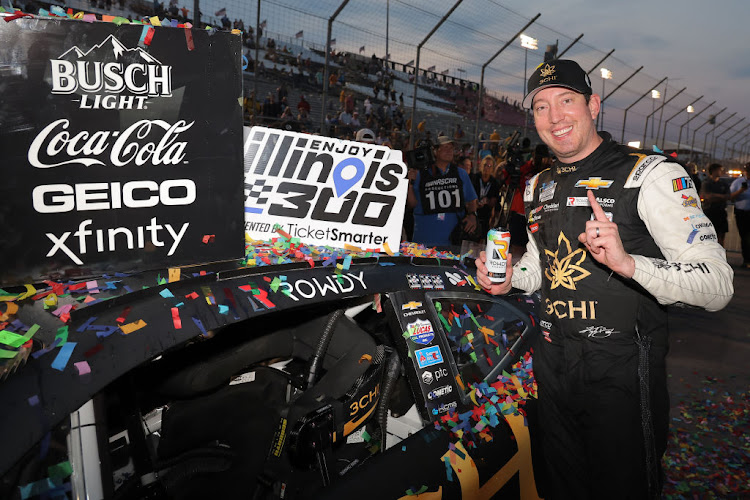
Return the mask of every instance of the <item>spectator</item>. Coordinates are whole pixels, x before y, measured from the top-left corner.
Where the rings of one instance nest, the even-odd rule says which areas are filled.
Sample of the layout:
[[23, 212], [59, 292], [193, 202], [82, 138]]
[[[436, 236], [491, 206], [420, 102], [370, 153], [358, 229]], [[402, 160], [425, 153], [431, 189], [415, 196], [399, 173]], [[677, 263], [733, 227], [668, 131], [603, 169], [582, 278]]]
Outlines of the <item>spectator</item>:
[[696, 164], [692, 162], [688, 162], [686, 165], [686, 170], [688, 173], [694, 184], [695, 189], [699, 193], [701, 192], [702, 180], [698, 172], [698, 168]]
[[453, 137], [456, 141], [460, 141], [465, 135], [465, 133], [462, 128], [460, 124], [456, 124], [455, 131], [454, 129]]
[[372, 144], [376, 142], [376, 138], [374, 133], [371, 129], [367, 128], [362, 128], [357, 132], [355, 140], [359, 142], [363, 142], [365, 143]]
[[307, 119], [310, 113], [311, 109], [310, 103], [306, 100], [304, 95], [300, 95], [300, 99], [297, 105], [297, 108], [301, 116], [305, 119]]
[[750, 167], [750, 163], [747, 163], [742, 167], [743, 175], [734, 180], [730, 187], [730, 191], [734, 197], [734, 215], [740, 239], [743, 259], [742, 267], [746, 268], [750, 268], [750, 192], [748, 192], [748, 175]]
[[349, 125], [354, 128], [357, 129], [361, 127], [361, 124], [359, 120], [359, 114], [356, 110], [352, 115]]
[[454, 143], [450, 137], [440, 135], [435, 152], [436, 162], [424, 171], [409, 169], [410, 188], [407, 193], [407, 206], [414, 209], [415, 224], [413, 240], [430, 247], [436, 246], [445, 248], [451, 245], [451, 233], [460, 223], [465, 231], [471, 232], [475, 230], [477, 225], [477, 197], [468, 174], [453, 163]]
[[[703, 210], [706, 216], [712, 222], [717, 235], [719, 244], [723, 247], [726, 233], [728, 230], [728, 222], [726, 209], [727, 203], [733, 196], [730, 194], [729, 185], [721, 181], [721, 177], [724, 171], [723, 165], [715, 163], [710, 165], [708, 169], [709, 179], [702, 183], [702, 190], [700, 194], [703, 204]], [[740, 195], [738, 191], [735, 196]]]
[[481, 228], [484, 235], [492, 226], [495, 214], [495, 208], [498, 202], [500, 186], [494, 177], [495, 169], [495, 162], [493, 157], [490, 155], [484, 157], [481, 161], [480, 171], [472, 177], [473, 186], [478, 197], [478, 206], [477, 210], [478, 222]]
[[466, 171], [471, 177], [473, 173], [472, 169], [473, 163], [471, 157], [469, 156], [462, 155], [460, 158], [458, 163], [460, 167]]
[[339, 124], [348, 126], [351, 124], [352, 118], [353, 118], [351, 114], [347, 113], [346, 110], [344, 110], [339, 114], [338, 119]]

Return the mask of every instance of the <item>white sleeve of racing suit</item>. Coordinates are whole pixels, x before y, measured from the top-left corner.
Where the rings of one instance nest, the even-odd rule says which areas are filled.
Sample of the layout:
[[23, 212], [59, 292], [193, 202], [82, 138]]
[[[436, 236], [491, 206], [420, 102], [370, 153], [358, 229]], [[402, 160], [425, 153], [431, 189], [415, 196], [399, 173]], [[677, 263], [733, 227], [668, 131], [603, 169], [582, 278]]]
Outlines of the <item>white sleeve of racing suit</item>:
[[632, 278], [655, 297], [660, 304], [682, 303], [703, 308], [709, 311], [717, 311], [726, 306], [733, 295], [733, 271], [726, 259], [725, 249], [718, 244], [715, 229], [700, 207], [700, 198], [686, 172], [680, 165], [664, 161], [645, 171], [639, 181], [625, 187], [640, 187], [637, 205], [638, 213], [666, 260], [649, 258], [641, 255], [632, 255], [635, 261], [635, 272]]
[[[541, 264], [539, 258], [539, 252], [535, 241], [529, 229], [526, 229], [528, 241], [525, 252], [518, 262], [513, 265], [512, 285], [517, 288], [524, 290], [527, 294], [535, 291], [541, 288], [542, 281], [541, 276]], [[524, 203], [531, 203], [533, 200], [533, 193], [536, 187], [539, 176], [539, 173], [529, 180], [525, 189], [523, 197]]]
[[535, 240], [529, 230], [527, 229], [528, 242], [526, 246], [526, 250], [520, 260], [513, 265], [512, 284], [514, 287], [523, 290], [528, 294], [533, 292], [541, 288], [542, 280], [541, 274], [542, 272], [538, 249]]

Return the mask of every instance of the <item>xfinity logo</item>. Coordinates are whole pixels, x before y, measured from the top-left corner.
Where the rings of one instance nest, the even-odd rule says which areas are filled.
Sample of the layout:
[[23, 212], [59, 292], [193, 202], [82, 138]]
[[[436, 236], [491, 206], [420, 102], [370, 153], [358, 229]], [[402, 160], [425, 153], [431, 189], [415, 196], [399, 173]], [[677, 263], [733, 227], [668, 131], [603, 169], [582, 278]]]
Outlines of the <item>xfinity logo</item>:
[[171, 66], [163, 65], [155, 58], [140, 48], [127, 48], [113, 35], [109, 35], [104, 41], [85, 52], [75, 45], [56, 59], [50, 60], [51, 68], [52, 94], [74, 94], [82, 96], [79, 102], [80, 109], [146, 109], [145, 103], [148, 97], [168, 97], [172, 95], [171, 80]]

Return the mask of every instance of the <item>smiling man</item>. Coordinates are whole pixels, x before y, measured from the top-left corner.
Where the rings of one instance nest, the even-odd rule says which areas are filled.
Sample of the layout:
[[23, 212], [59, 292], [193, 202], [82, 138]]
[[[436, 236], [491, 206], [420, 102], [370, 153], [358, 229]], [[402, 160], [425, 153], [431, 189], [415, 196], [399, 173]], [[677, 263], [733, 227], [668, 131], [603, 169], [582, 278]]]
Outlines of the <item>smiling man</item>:
[[683, 303], [713, 311], [723, 308], [733, 296], [733, 273], [711, 223], [701, 211], [698, 194], [685, 169], [662, 156], [650, 155], [617, 144], [607, 132], [596, 132], [595, 121], [602, 100], [592, 90], [588, 76], [574, 60], [551, 60], [540, 65], [531, 76], [523, 106], [532, 109], [537, 132], [558, 160], [528, 182], [524, 196], [529, 240], [525, 253], [512, 269], [510, 254], [506, 283], [494, 284], [488, 280], [484, 252], [476, 262], [478, 282], [492, 294], [505, 294], [515, 287], [528, 293], [541, 290], [540, 325], [544, 334], [534, 352], [534, 368], [539, 390], [538, 421], [529, 428], [543, 455], [535, 464], [544, 498], [659, 498], [662, 482], [660, 462], [666, 447], [669, 405], [665, 360], [668, 347], [666, 304]]

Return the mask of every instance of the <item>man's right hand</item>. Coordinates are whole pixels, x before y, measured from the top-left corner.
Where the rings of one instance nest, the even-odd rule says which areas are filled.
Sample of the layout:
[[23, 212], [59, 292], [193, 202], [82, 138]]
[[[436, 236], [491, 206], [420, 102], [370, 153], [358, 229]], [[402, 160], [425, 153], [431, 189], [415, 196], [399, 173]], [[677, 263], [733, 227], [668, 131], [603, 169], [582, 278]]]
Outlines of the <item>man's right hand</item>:
[[477, 283], [489, 293], [493, 295], [503, 295], [509, 293], [512, 287], [512, 275], [513, 271], [512, 266], [512, 254], [508, 251], [506, 263], [506, 280], [502, 283], [492, 283], [487, 275], [486, 258], [486, 252], [481, 250], [479, 258], [474, 261], [477, 268]]

